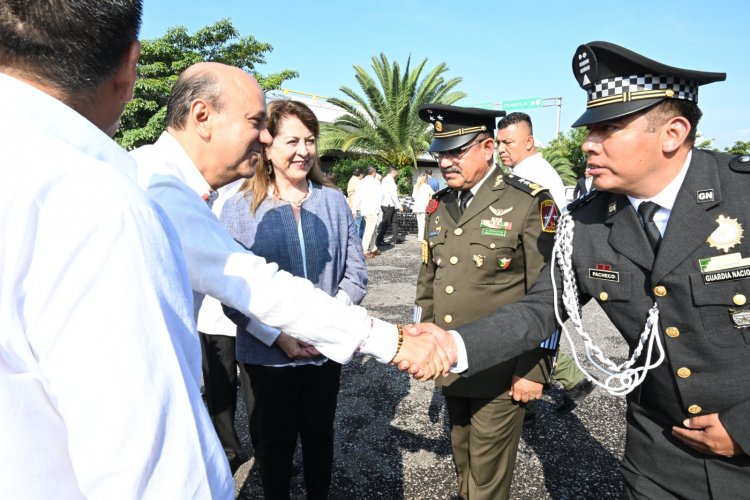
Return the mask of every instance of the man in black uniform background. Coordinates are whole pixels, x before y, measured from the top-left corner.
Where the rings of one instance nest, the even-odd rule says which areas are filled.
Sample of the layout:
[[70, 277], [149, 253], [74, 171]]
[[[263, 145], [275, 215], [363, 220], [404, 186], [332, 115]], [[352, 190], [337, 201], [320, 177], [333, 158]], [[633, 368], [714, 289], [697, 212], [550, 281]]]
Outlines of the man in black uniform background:
[[[747, 498], [750, 492], [750, 393], [748, 370], [750, 363], [750, 239], [742, 233], [750, 226], [750, 157], [733, 157], [692, 148], [701, 112], [697, 105], [698, 86], [726, 79], [724, 74], [693, 71], [667, 66], [610, 43], [594, 42], [578, 47], [573, 60], [573, 73], [588, 95], [587, 110], [573, 126], [587, 126], [589, 133], [583, 145], [596, 190], [568, 207], [574, 222], [571, 275], [575, 277], [582, 302], [595, 298], [634, 351], [653, 303], [658, 307], [657, 337], [666, 353], [663, 363], [649, 371], [642, 384], [628, 395], [627, 439], [622, 471], [629, 498]], [[554, 324], [552, 282], [547, 268], [525, 298], [459, 330], [461, 341], [450, 335], [442, 337], [448, 347], [457, 349], [457, 368], [470, 375], [518, 354], [541, 341], [539, 332], [549, 331]], [[427, 324], [418, 327], [442, 336], [444, 332]]]

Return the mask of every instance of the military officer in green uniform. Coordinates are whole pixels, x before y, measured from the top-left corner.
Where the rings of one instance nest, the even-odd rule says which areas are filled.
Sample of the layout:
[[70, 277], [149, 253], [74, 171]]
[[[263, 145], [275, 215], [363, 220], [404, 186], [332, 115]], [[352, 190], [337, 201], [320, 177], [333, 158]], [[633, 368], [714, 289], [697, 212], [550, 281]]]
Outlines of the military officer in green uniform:
[[[420, 307], [422, 320], [434, 322], [444, 328], [457, 328], [523, 296], [551, 255], [558, 210], [547, 190], [523, 178], [505, 174], [494, 166], [494, 132], [496, 118], [505, 114], [497, 111], [432, 104], [420, 107], [420, 117], [434, 126], [434, 139], [429, 149], [436, 159], [448, 186], [434, 195], [426, 210], [425, 238], [422, 248], [422, 266], [418, 277], [416, 304]], [[495, 500], [508, 498], [523, 419], [522, 403], [539, 397], [549, 374], [550, 350], [536, 348], [472, 377], [462, 378], [452, 375], [438, 380], [446, 400], [451, 426], [451, 439], [458, 476], [459, 496], [471, 500]]]

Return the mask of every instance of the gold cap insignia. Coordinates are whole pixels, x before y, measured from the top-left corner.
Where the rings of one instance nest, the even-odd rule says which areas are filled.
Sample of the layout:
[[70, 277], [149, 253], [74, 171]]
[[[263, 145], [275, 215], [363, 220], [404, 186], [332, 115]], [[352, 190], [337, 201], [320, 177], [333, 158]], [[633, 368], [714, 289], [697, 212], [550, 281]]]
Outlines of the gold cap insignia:
[[443, 125], [441, 121], [436, 121], [434, 127], [435, 131], [438, 132], [442, 132], [443, 128]]

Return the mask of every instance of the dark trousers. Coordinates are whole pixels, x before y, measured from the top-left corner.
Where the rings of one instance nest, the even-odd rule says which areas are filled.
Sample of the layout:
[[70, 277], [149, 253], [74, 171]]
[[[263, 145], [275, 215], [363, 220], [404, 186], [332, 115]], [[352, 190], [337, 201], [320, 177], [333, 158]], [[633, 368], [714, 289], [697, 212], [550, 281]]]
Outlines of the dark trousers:
[[[391, 206], [381, 206], [383, 216], [377, 236], [376, 240], [376, 244], [380, 244], [384, 243], [384, 237], [393, 224], [393, 221], [395, 213], [395, 207]], [[399, 240], [397, 226], [393, 226], [392, 237], [392, 242], [394, 243]]]
[[289, 499], [293, 457], [298, 435], [301, 439], [305, 482], [308, 500], [327, 499], [330, 486], [333, 464], [334, 422], [341, 369], [341, 365], [332, 361], [327, 361], [321, 366], [310, 365], [283, 367], [269, 367], [246, 364], [255, 398], [255, 406], [251, 416], [251, 432], [255, 432], [256, 458], [259, 465], [265, 500]]
[[[221, 335], [211, 335], [199, 333], [202, 349], [202, 364], [204, 384], [204, 397], [210, 417], [220, 441], [224, 449], [233, 472], [242, 464], [242, 448], [234, 426], [237, 400], [237, 366], [235, 350], [236, 341], [235, 337]], [[240, 364], [240, 376], [243, 393], [249, 414], [253, 407], [254, 399], [247, 373]]]

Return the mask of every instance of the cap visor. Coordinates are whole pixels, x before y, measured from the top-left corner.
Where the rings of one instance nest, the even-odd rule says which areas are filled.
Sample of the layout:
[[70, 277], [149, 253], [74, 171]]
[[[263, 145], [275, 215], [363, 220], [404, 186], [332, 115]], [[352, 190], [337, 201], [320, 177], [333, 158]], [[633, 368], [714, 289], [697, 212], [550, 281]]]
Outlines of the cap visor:
[[434, 153], [447, 151], [464, 145], [468, 143], [479, 134], [475, 133], [476, 134], [468, 134], [446, 138], [438, 138], [433, 140], [428, 150], [429, 153]]

